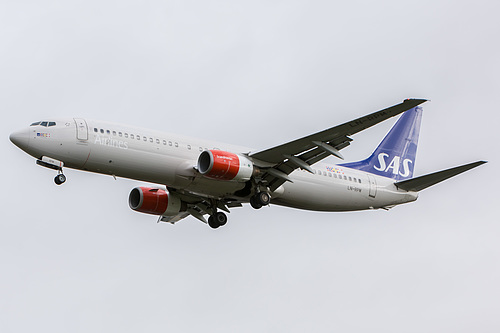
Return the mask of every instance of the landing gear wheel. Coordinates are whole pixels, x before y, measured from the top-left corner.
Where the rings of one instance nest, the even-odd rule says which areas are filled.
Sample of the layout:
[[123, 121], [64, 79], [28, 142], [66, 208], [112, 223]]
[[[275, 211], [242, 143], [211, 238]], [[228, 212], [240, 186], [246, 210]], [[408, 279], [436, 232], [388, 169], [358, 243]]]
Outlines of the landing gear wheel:
[[269, 193], [263, 191], [256, 194], [257, 201], [263, 206], [265, 206], [269, 205], [270, 201], [271, 201], [271, 197], [270, 197]]
[[208, 219], [208, 224], [211, 228], [216, 229], [220, 226], [214, 218], [215, 217], [211, 216]]
[[258, 209], [262, 208], [262, 206], [258, 201], [257, 203], [257, 199], [256, 196], [252, 196], [250, 199], [250, 204], [254, 209]]
[[250, 198], [250, 202], [251, 206], [255, 209], [260, 209], [261, 207], [269, 205], [271, 198], [268, 192], [263, 191], [257, 193]]
[[63, 184], [66, 180], [66, 176], [63, 174], [59, 174], [54, 178], [54, 182], [58, 185], [59, 185]]
[[219, 212], [215, 214], [215, 218], [214, 218], [219, 226], [224, 226], [227, 222], [227, 216], [223, 212]]
[[221, 212], [218, 212], [213, 215], [211, 215], [208, 219], [208, 223], [211, 228], [216, 229], [220, 227], [220, 226], [224, 226], [227, 222], [227, 215]]

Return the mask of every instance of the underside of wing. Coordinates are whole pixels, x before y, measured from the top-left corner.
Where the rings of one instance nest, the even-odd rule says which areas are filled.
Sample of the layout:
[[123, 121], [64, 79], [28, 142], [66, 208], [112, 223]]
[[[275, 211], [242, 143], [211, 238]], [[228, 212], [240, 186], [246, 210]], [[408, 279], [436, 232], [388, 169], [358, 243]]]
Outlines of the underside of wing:
[[179, 191], [172, 188], [168, 188], [169, 192], [174, 193], [185, 205], [184, 210], [174, 215], [164, 215], [159, 217], [158, 222], [165, 222], [173, 224], [191, 215], [202, 222], [207, 223], [208, 222], [204, 215], [213, 215], [218, 209], [228, 213], [230, 212], [229, 208], [242, 207], [242, 202], [233, 199], [221, 200], [213, 199], [196, 194], [185, 191]]

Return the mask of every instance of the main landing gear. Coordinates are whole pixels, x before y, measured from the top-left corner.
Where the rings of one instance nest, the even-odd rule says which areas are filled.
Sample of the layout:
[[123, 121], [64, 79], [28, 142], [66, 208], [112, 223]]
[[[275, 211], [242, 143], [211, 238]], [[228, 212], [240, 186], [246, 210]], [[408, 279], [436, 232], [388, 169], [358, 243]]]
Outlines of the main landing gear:
[[215, 212], [215, 213], [211, 215], [208, 219], [208, 223], [211, 228], [216, 229], [220, 227], [225, 225], [227, 222], [227, 217], [225, 213], [221, 212]]
[[[211, 205], [212, 213], [208, 219], [208, 224], [211, 228], [216, 229], [223, 226], [227, 223], [227, 218], [226, 214], [217, 210], [217, 205], [214, 200]], [[266, 191], [261, 191], [256, 193], [250, 197], [250, 202], [251, 206], [255, 209], [259, 209], [270, 204], [271, 198], [270, 194]]]
[[255, 194], [250, 198], [250, 202], [251, 206], [255, 209], [259, 209], [270, 204], [271, 198], [268, 192], [262, 191], [263, 192], [258, 192]]

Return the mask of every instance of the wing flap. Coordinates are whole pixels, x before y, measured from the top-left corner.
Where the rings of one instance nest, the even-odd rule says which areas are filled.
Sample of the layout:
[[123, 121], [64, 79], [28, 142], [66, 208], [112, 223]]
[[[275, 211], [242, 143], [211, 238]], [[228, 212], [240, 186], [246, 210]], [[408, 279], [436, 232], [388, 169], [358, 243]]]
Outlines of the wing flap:
[[457, 175], [481, 165], [487, 163], [486, 161], [479, 161], [460, 166], [429, 174], [411, 179], [395, 183], [396, 187], [407, 191], [420, 191]]

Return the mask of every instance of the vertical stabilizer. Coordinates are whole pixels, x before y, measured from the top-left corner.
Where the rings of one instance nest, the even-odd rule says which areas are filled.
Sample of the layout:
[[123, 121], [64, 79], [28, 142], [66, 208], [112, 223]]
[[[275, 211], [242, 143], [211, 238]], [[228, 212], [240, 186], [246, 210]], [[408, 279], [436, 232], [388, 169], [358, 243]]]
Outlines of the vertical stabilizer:
[[416, 154], [423, 108], [417, 106], [403, 113], [402, 115], [376, 149], [367, 159], [356, 162], [341, 164], [343, 166], [364, 171], [378, 175], [394, 179], [399, 181], [412, 178], [415, 164]]

